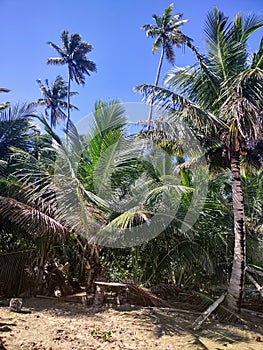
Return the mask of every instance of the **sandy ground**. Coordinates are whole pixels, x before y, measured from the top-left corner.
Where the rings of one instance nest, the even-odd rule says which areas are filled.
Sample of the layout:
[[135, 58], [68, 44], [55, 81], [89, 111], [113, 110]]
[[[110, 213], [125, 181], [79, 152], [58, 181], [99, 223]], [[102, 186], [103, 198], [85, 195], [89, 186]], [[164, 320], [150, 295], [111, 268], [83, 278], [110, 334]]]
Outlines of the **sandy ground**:
[[33, 298], [24, 300], [23, 308], [21, 313], [11, 312], [7, 306], [0, 307], [0, 335], [3, 345], [0, 349], [15, 350], [79, 350], [108, 349], [147, 350], [156, 349], [169, 350], [180, 349], [199, 350], [203, 349], [216, 350], [230, 349], [243, 350], [252, 350], [263, 349], [263, 318], [249, 318], [248, 324], [220, 323], [215, 319], [211, 319], [205, 322], [199, 331], [193, 331], [191, 325], [199, 314], [167, 310], [159, 308], [127, 307], [118, 308], [104, 307], [97, 309], [79, 304], [68, 303], [45, 299]]

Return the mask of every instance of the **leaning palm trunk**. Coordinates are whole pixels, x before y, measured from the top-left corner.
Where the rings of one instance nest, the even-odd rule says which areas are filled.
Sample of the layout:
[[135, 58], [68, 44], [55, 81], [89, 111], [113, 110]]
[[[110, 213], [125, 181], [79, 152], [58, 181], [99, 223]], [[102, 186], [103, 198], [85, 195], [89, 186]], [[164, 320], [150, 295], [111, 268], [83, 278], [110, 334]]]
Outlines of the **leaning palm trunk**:
[[240, 151], [235, 151], [231, 150], [231, 162], [232, 184], [233, 207], [234, 219], [234, 233], [235, 239], [234, 256], [231, 276], [226, 298], [226, 303], [232, 310], [236, 311], [240, 310], [243, 294], [244, 286], [245, 269], [246, 261], [246, 238], [244, 224], [244, 212], [243, 193], [241, 184], [240, 169]]
[[68, 89], [67, 94], [67, 110], [66, 127], [66, 139], [68, 143], [68, 133], [70, 118], [70, 91], [71, 85], [70, 87], [71, 83], [70, 85], [71, 80], [70, 73], [70, 67], [68, 67], [68, 86], [67, 91]]
[[[159, 82], [160, 74], [162, 66], [165, 51], [164, 49], [164, 45], [161, 52], [161, 55], [159, 61], [156, 77], [154, 85], [155, 86], [157, 87]], [[149, 112], [147, 124], [147, 132], [148, 130], [149, 132], [152, 119], [153, 109], [153, 100], [151, 100], [149, 110]]]

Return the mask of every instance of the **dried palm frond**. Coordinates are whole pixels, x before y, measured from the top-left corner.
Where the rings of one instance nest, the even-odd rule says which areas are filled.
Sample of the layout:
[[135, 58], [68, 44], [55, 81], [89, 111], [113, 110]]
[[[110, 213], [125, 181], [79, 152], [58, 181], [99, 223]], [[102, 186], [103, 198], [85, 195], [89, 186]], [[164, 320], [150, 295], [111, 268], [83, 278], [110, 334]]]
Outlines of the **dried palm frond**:
[[172, 305], [167, 301], [166, 301], [152, 293], [149, 289], [133, 284], [128, 283], [130, 284], [127, 285], [129, 290], [128, 300], [132, 303], [143, 306], [168, 307], [172, 307]]
[[10, 253], [0, 255], [0, 293], [6, 296], [18, 296], [24, 289], [27, 282], [25, 278], [25, 268], [29, 257], [30, 251], [24, 251], [20, 252]]
[[63, 235], [66, 234], [67, 230], [61, 223], [57, 221], [53, 218], [38, 210], [37, 209], [18, 201], [12, 198], [4, 197], [0, 196], [0, 219], [7, 220], [11, 223], [27, 230], [33, 230], [38, 233], [57, 234]]

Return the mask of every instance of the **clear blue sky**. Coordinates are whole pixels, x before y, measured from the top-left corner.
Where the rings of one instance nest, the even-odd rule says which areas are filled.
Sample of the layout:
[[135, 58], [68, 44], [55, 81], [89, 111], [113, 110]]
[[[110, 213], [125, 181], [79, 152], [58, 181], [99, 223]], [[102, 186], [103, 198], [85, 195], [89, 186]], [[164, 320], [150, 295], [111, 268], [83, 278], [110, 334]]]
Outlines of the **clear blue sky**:
[[[81, 34], [83, 40], [90, 42], [94, 48], [89, 57], [97, 64], [97, 72], [86, 78], [86, 84], [84, 88], [73, 85], [73, 89], [79, 92], [79, 96], [72, 98], [72, 103], [79, 107], [80, 112], [74, 112], [71, 119], [76, 122], [93, 110], [94, 102], [99, 99], [107, 100], [117, 98], [124, 102], [141, 101], [141, 96], [133, 93], [132, 88], [137, 85], [144, 83], [153, 83], [155, 77], [159, 56], [159, 52], [155, 55], [151, 54], [152, 42], [139, 27], [143, 24], [153, 22], [152, 17], [154, 13], [161, 15], [165, 9], [172, 1], [164, 0], [47, 0], [42, 1], [32, 0], [0, 0], [1, 22], [0, 45], [1, 49], [0, 58], [1, 75], [0, 82], [0, 87], [6, 87], [12, 90], [9, 94], [1, 95], [1, 101], [36, 101], [40, 96], [40, 92], [36, 83], [37, 78], [53, 80], [59, 73], [66, 78], [66, 67], [46, 66], [46, 58], [57, 56], [55, 51], [45, 43], [50, 40], [60, 45], [60, 35], [65, 28], [70, 34], [76, 32]], [[262, 0], [174, 0], [174, 14], [183, 12], [184, 18], [190, 21], [183, 28], [184, 33], [194, 39], [194, 44], [201, 49], [205, 46], [202, 37], [202, 31], [206, 13], [215, 6], [232, 18], [239, 12], [244, 13], [253, 12], [263, 16], [263, 7]], [[183, 66], [193, 62], [192, 56], [177, 49], [176, 54], [176, 66]], [[252, 51], [256, 50], [263, 33], [261, 29], [255, 34], [249, 44]], [[162, 76], [171, 68], [168, 64], [164, 64]]]

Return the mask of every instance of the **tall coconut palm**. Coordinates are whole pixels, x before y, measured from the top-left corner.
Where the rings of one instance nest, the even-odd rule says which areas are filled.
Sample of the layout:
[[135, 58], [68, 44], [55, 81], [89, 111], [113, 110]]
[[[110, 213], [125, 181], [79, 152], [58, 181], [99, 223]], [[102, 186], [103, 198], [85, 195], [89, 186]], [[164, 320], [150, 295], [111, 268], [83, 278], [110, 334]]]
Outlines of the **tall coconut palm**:
[[81, 40], [81, 36], [77, 33], [73, 34], [69, 37], [68, 31], [63, 31], [61, 36], [62, 44], [62, 48], [52, 42], [47, 43], [56, 50], [60, 57], [52, 57], [47, 60], [47, 64], [62, 65], [66, 64], [68, 67], [68, 77], [67, 100], [67, 109], [66, 130], [68, 131], [69, 124], [70, 118], [70, 101], [71, 81], [75, 81], [79, 85], [85, 85], [85, 74], [90, 75], [90, 72], [96, 71], [96, 64], [92, 61], [87, 58], [87, 54], [92, 51], [92, 47], [90, 43]]
[[[258, 52], [249, 61], [249, 53], [247, 47], [247, 41], [250, 35], [259, 28], [263, 26], [263, 20], [251, 14], [244, 17], [238, 14], [232, 22], [221, 12], [216, 8], [208, 14], [205, 27], [205, 35], [207, 47], [207, 55], [200, 55], [196, 49], [192, 47], [197, 58], [197, 63], [190, 67], [174, 69], [166, 76], [166, 84], [169, 89], [157, 88], [147, 85], [141, 86], [139, 90], [147, 96], [150, 101], [160, 102], [162, 106], [173, 112], [175, 118], [182, 118], [189, 123], [199, 136], [204, 145], [220, 145], [221, 155], [225, 155], [229, 158], [232, 177], [232, 189], [235, 245], [231, 276], [226, 299], [228, 306], [234, 310], [240, 309], [243, 294], [244, 276], [246, 261], [246, 238], [244, 224], [244, 207], [240, 173], [240, 167], [241, 159], [253, 149], [263, 136], [262, 124], [263, 96], [263, 40], [261, 40]], [[173, 92], [170, 89], [178, 89]]]
[[[67, 118], [67, 116], [64, 111], [68, 109], [68, 104], [67, 104], [66, 100], [68, 95], [67, 84], [60, 75], [56, 77], [54, 82], [50, 85], [47, 78], [43, 84], [40, 78], [37, 81], [38, 84], [43, 97], [41, 98], [34, 104], [38, 106], [45, 106], [45, 113], [46, 117], [50, 117], [50, 126], [55, 128], [58, 122]], [[77, 110], [78, 108], [70, 104], [69, 108]], [[78, 92], [70, 92], [70, 96], [76, 95]]]
[[[186, 42], [190, 42], [190, 39], [179, 30], [182, 25], [188, 22], [188, 20], [180, 20], [184, 14], [177, 14], [172, 17], [173, 5], [174, 4], [170, 4], [165, 10], [162, 16], [159, 16], [155, 14], [151, 17], [155, 20], [155, 24], [146, 24], [141, 26], [141, 29], [145, 30], [147, 36], [155, 39], [152, 50], [154, 54], [161, 48], [161, 53], [158, 66], [154, 85], [157, 86], [159, 82], [160, 75], [163, 62], [164, 58], [165, 57], [169, 63], [174, 64], [175, 60], [175, 56], [174, 47], [180, 47], [186, 43]], [[147, 124], [147, 129], [149, 132], [153, 109], [153, 104], [151, 102]]]

